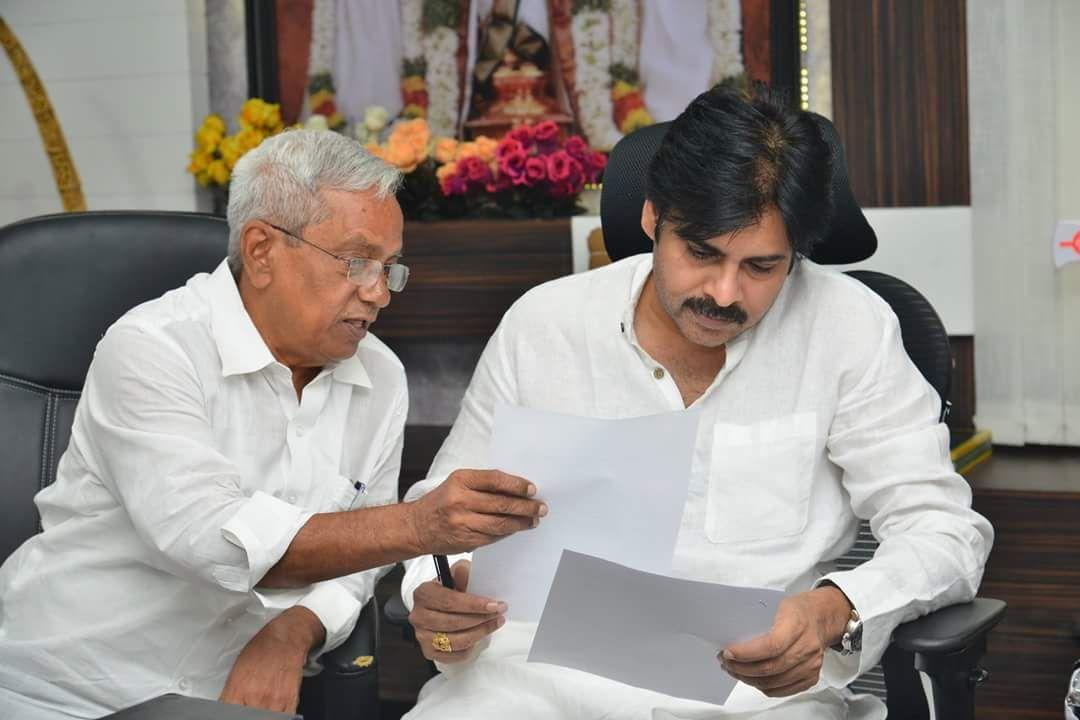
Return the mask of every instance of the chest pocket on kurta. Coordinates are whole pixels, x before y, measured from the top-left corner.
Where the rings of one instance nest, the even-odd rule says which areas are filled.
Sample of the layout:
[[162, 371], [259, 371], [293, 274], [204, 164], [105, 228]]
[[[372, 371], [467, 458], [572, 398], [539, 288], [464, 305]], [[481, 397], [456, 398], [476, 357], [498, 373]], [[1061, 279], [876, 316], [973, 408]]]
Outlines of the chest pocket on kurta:
[[816, 413], [805, 412], [747, 425], [716, 423], [714, 428], [711, 464], [709, 469], [705, 529], [706, 536], [714, 543], [742, 542], [787, 537], [801, 533], [806, 526], [816, 444]]

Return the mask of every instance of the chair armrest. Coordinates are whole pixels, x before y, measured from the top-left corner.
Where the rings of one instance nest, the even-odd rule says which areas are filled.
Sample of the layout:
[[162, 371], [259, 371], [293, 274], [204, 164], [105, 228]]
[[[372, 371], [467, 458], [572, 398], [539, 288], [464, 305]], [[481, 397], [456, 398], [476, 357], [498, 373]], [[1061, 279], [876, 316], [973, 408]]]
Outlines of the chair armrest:
[[375, 669], [379, 634], [378, 602], [373, 597], [362, 609], [353, 631], [343, 644], [319, 657], [324, 669], [324, 673], [328, 672], [336, 675], [354, 675]]
[[394, 594], [386, 602], [383, 609], [384, 617], [388, 623], [400, 629], [403, 639], [407, 642], [415, 642], [415, 632], [409, 620], [409, 612], [399, 594]]
[[379, 610], [377, 600], [373, 597], [362, 609], [354, 630], [342, 645], [320, 656], [319, 660], [323, 667], [322, 672], [304, 679], [301, 693], [299, 713], [307, 720], [378, 720], [379, 714], [377, 649], [379, 640]]
[[900, 626], [894, 631], [893, 642], [903, 650], [924, 655], [944, 655], [961, 651], [983, 638], [1003, 618], [1007, 604], [999, 600], [987, 598], [977, 598], [972, 602], [949, 606]]

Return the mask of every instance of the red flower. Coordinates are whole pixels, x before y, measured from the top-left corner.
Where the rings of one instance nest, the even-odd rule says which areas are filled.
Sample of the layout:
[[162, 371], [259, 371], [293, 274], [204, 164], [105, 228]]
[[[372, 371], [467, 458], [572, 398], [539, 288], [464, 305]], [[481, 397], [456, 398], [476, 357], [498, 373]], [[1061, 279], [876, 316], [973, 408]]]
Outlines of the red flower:
[[337, 112], [335, 103], [333, 99], [327, 99], [311, 110], [313, 114], [321, 114], [328, 118]]
[[574, 160], [564, 151], [560, 150], [548, 156], [546, 160], [548, 176], [554, 184], [566, 181], [570, 174], [570, 163]]
[[527, 150], [531, 148], [535, 142], [534, 130], [529, 125], [519, 125], [506, 134], [506, 138], [515, 140], [520, 143], [523, 148]]
[[473, 185], [483, 185], [492, 179], [492, 175], [490, 167], [477, 156], [464, 158], [458, 162], [458, 173], [464, 176]]
[[587, 143], [579, 135], [574, 135], [567, 139], [563, 149], [572, 157], [584, 163], [588, 158], [591, 152]]
[[498, 166], [500, 174], [508, 176], [512, 180], [516, 181], [524, 176], [526, 163], [529, 156], [522, 150], [506, 152], [498, 158]]
[[504, 156], [510, 154], [525, 154], [526, 150], [525, 146], [520, 141], [507, 137], [499, 142], [496, 149], [496, 158], [501, 161]]
[[538, 151], [543, 154], [549, 154], [557, 148], [560, 130], [557, 124], [554, 121], [548, 120], [540, 123], [533, 128], [534, 137], [537, 145]]
[[408, 105], [412, 104], [427, 108], [429, 105], [429, 97], [426, 90], [418, 90], [403, 92], [404, 105]]
[[644, 102], [642, 97], [639, 93], [635, 92], [626, 95], [614, 102], [614, 116], [619, 119], [623, 119], [633, 110], [639, 108], [644, 108]]
[[525, 166], [525, 172], [526, 184], [529, 186], [534, 186], [544, 181], [547, 177], [547, 163], [544, 158], [534, 156], [527, 159]]
[[468, 187], [468, 181], [466, 176], [462, 172], [458, 172], [444, 177], [440, 184], [441, 189], [444, 195], [449, 196], [466, 194]]
[[586, 168], [586, 173], [589, 183], [597, 183], [607, 165], [607, 156], [599, 152], [592, 152], [583, 163]]
[[486, 184], [485, 189], [488, 193], [496, 193], [504, 191], [512, 187], [513, 185], [511, 178], [504, 174], [500, 174]]

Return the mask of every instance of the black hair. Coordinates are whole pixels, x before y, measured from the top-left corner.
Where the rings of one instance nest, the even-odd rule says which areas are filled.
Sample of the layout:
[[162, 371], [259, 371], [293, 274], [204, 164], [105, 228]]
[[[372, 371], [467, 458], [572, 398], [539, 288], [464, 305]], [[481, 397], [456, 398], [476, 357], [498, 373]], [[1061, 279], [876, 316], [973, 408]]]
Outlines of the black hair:
[[667, 222], [680, 238], [697, 244], [754, 225], [770, 207], [778, 208], [796, 256], [807, 256], [828, 229], [833, 209], [830, 148], [810, 114], [790, 108], [779, 93], [759, 85], [747, 93], [727, 86], [718, 86], [698, 96], [672, 123], [647, 171], [646, 196], [657, 210], [656, 241]]

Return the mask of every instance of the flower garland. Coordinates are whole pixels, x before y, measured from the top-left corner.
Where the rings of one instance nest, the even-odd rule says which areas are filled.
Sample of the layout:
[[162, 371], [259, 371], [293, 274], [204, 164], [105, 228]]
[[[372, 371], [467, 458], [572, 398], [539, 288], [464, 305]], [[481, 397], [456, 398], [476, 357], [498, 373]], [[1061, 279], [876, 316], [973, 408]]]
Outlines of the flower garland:
[[402, 48], [403, 52], [401, 89], [403, 102], [402, 116], [409, 118], [427, 118], [429, 100], [425, 78], [426, 74], [426, 65], [422, 43], [423, 33], [423, 0], [401, 0]]
[[612, 31], [611, 47], [612, 63], [610, 67], [611, 85], [611, 99], [613, 103], [613, 119], [620, 132], [626, 135], [640, 128], [653, 124], [654, 120], [645, 107], [643, 90], [637, 70], [639, 58], [640, 30], [640, 0], [611, 0], [611, 21]]
[[739, 0], [709, 0], [707, 8], [707, 25], [713, 54], [710, 78], [710, 85], [742, 76], [745, 72], [741, 52], [741, 8]]
[[345, 120], [338, 110], [336, 103], [336, 91], [333, 78], [336, 0], [314, 0], [312, 15], [312, 30], [309, 51], [308, 74], [309, 78], [307, 90], [309, 114], [326, 116], [328, 128], [339, 129], [345, 125]]
[[611, 80], [610, 71], [612, 63], [612, 45], [610, 41], [611, 17], [611, 0], [574, 0], [572, 8], [571, 31], [576, 69], [575, 95], [580, 124], [590, 144], [596, 148], [609, 149], [620, 139], [620, 134], [614, 123], [611, 96], [607, 90]]
[[426, 62], [425, 80], [427, 88], [428, 107], [427, 116], [431, 131], [438, 135], [455, 135], [458, 123], [460, 83], [457, 55], [459, 48], [459, 26], [461, 7], [457, 0], [423, 0], [422, 17], [423, 32], [421, 41], [423, 58]]

